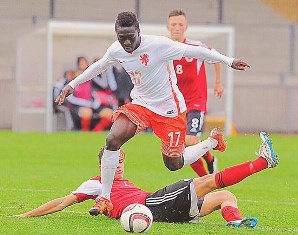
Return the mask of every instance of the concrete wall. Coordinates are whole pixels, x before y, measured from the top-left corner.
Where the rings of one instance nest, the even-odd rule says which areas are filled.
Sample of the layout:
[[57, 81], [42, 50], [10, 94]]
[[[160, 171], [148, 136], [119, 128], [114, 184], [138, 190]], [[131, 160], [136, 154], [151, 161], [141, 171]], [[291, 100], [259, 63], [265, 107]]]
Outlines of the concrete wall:
[[[250, 63], [252, 67], [246, 73], [235, 72], [234, 109], [234, 121], [238, 130], [242, 132], [250, 132], [262, 129], [279, 132], [297, 132], [298, 128], [296, 123], [298, 112], [295, 103], [298, 94], [296, 81], [298, 76], [293, 74], [288, 76], [290, 65], [290, 22], [285, 20], [282, 15], [275, 12], [267, 5], [258, 0], [224, 0], [223, 23], [234, 26], [236, 30], [236, 54]], [[0, 27], [1, 31], [0, 44], [0, 128], [11, 128], [13, 108], [14, 104], [13, 93], [16, 58], [16, 41], [19, 36], [36, 28], [44, 26], [50, 15], [50, 0], [39, 1], [35, 0], [2, 0], [0, 10]], [[140, 0], [140, 21], [148, 23], [165, 23], [169, 11], [174, 8], [182, 8], [187, 12], [189, 24], [218, 24], [218, 1], [212, 0], [187, 0], [183, 1], [175, 0]], [[110, 22], [114, 22], [118, 12], [126, 10], [135, 11], [136, 5], [134, 0], [121, 1], [115, 0], [106, 1], [102, 0], [55, 0], [55, 18], [62, 20], [72, 20]], [[222, 104], [211, 96], [209, 100], [210, 106], [210, 113]], [[75, 59], [66, 63], [61, 60], [61, 69], [64, 65], [68, 69], [71, 63], [75, 63]], [[286, 74], [288, 81], [280, 81], [280, 74]], [[298, 62], [297, 56], [294, 66], [297, 75]], [[298, 44], [293, 54], [298, 55]], [[298, 32], [296, 24], [296, 39]]]

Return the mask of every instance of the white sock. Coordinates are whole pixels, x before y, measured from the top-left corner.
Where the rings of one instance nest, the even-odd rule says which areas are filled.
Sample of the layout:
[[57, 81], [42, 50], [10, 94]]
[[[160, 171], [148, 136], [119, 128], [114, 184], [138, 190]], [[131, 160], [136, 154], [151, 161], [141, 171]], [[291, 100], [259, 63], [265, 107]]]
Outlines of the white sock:
[[191, 164], [196, 161], [200, 158], [208, 151], [217, 146], [218, 142], [218, 141], [212, 138], [208, 137], [209, 138], [196, 144], [191, 146], [186, 147], [184, 151], [183, 158], [184, 156], [184, 166], [190, 165]]
[[101, 197], [106, 197], [104, 198], [110, 199], [110, 195], [116, 169], [119, 163], [120, 150], [114, 151], [112, 151], [104, 149], [104, 150], [101, 161], [101, 174], [102, 192]]

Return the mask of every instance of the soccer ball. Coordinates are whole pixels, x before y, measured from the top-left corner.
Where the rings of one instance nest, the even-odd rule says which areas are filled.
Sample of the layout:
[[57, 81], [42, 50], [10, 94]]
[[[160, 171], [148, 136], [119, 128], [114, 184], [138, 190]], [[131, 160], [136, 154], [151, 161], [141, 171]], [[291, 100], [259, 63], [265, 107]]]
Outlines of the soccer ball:
[[128, 206], [124, 209], [120, 218], [121, 225], [125, 231], [133, 233], [143, 233], [148, 231], [149, 230], [151, 226], [153, 221], [153, 217], [151, 212], [149, 208], [142, 204], [135, 203]]

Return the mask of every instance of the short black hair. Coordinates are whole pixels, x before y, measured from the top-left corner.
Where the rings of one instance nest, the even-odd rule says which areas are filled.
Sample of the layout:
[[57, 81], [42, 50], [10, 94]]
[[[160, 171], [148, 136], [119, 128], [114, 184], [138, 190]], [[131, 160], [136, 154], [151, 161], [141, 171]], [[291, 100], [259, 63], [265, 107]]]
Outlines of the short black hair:
[[129, 27], [133, 26], [138, 30], [136, 31], [140, 32], [139, 23], [139, 22], [136, 16], [133, 12], [122, 12], [118, 14], [115, 24], [115, 30], [120, 27]]
[[83, 56], [79, 56], [78, 58], [77, 56], [77, 65], [79, 65], [80, 61], [83, 60], [87, 61], [88, 64], [87, 58]]

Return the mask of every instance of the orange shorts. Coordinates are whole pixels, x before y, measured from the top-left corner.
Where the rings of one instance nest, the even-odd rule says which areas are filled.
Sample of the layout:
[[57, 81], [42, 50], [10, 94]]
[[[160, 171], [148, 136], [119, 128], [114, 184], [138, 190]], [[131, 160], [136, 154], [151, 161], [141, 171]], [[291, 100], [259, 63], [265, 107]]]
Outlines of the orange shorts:
[[186, 133], [186, 112], [182, 113], [176, 117], [165, 117], [157, 114], [142, 106], [130, 103], [128, 103], [115, 110], [113, 117], [113, 121], [115, 121], [119, 115], [121, 113], [127, 116], [137, 127], [136, 135], [137, 134], [149, 127], [151, 127], [154, 133], [158, 136], [161, 141], [162, 146], [161, 150], [163, 154], [169, 157], [178, 157], [182, 156], [184, 149], [184, 145]]

